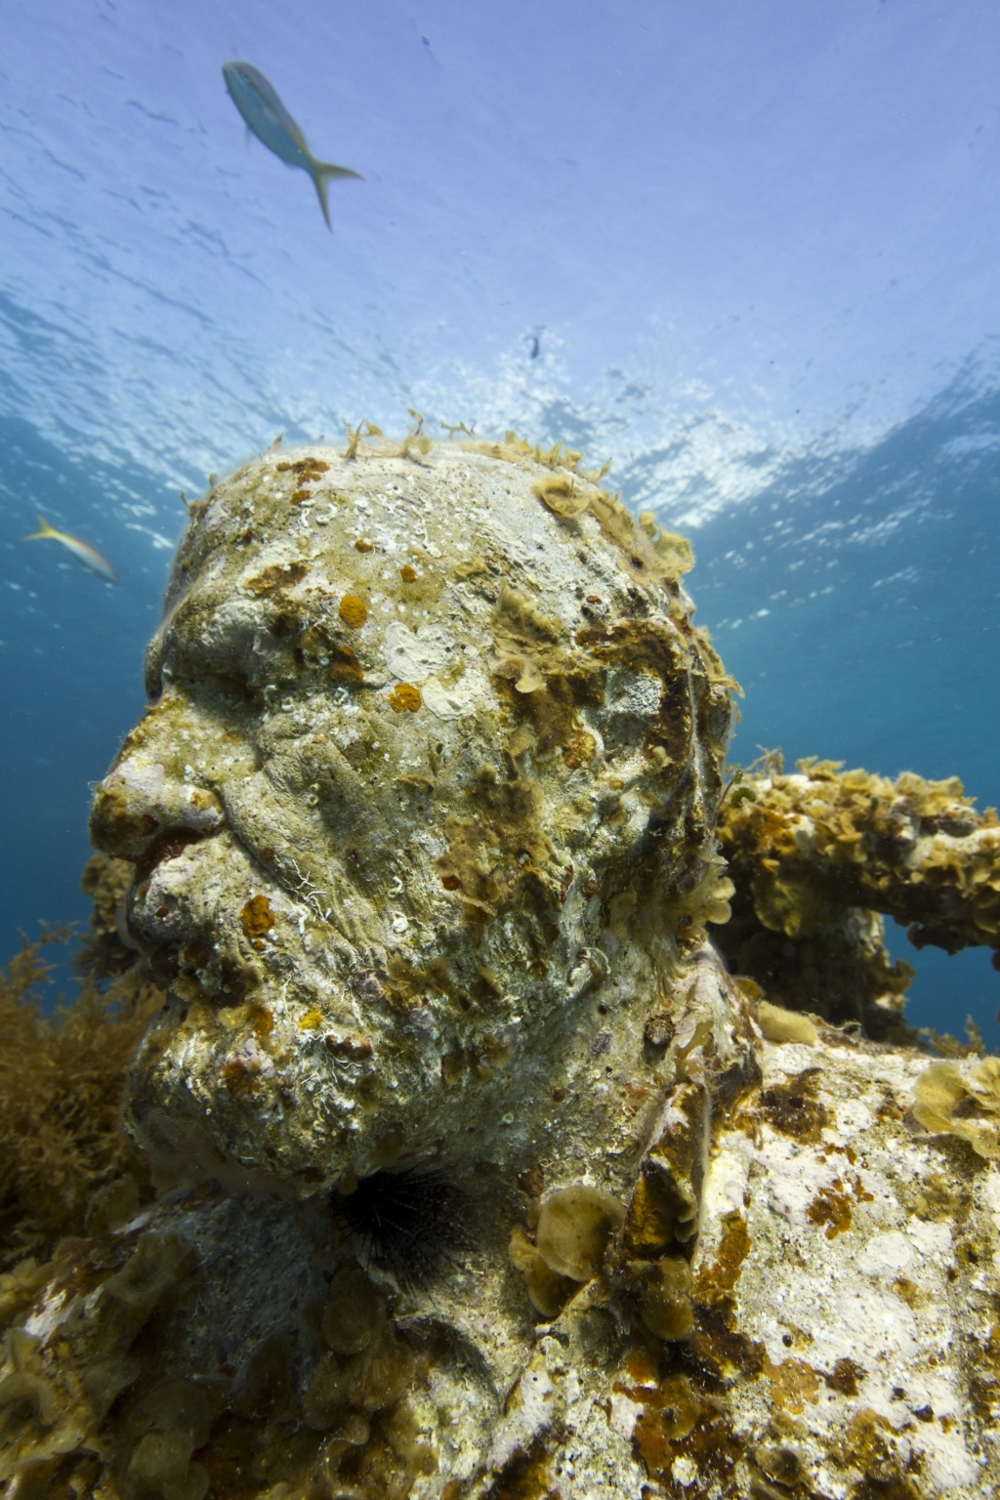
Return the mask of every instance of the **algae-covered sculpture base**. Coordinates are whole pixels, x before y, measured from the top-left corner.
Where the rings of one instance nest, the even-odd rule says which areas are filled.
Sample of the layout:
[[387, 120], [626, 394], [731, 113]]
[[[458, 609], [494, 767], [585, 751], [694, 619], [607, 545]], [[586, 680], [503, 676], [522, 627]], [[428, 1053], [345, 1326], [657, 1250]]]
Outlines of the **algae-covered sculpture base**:
[[[909, 1110], [925, 1059], [915, 1052], [853, 1040], [819, 1022], [815, 1042], [753, 1043], [760, 1081], [726, 1105], [715, 1094], [707, 1133], [690, 1079], [670, 1091], [628, 1208], [593, 1183], [603, 1170], [599, 1153], [580, 1163], [578, 1181], [509, 1183], [501, 1173], [484, 1176], [473, 1199], [474, 1240], [430, 1287], [400, 1291], [324, 1198], [307, 1204], [189, 1189], [91, 1239], [65, 1242], [50, 1265], [0, 1279], [0, 1317], [12, 1320], [0, 1382], [0, 1480], [8, 1497], [72, 1500], [489, 1500], [558, 1495], [560, 1500], [820, 1496], [909, 1500], [987, 1500], [999, 1487], [1000, 1347], [996, 1328], [1000, 1259], [1000, 1173], [961, 1140], [917, 1134]], [[693, 1123], [707, 1149], [694, 1181], [695, 1219], [663, 1212], [683, 1202]], [[696, 975], [703, 996], [727, 994], [727, 978], [704, 959]], [[535, 1243], [577, 1277], [540, 1276], [528, 1253]], [[623, 1114], [635, 1108], [626, 1074], [615, 1069], [613, 1084]]]

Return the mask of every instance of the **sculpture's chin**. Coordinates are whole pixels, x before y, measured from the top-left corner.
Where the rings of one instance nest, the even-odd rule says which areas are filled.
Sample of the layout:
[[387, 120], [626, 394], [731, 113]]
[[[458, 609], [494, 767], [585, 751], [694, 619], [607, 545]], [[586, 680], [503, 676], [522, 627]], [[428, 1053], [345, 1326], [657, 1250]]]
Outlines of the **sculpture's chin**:
[[[125, 1130], [163, 1178], [184, 1182], [216, 1181], [228, 1192], [278, 1194], [283, 1197], [304, 1197], [336, 1183], [353, 1164], [348, 1155], [349, 1134], [337, 1125], [350, 1117], [350, 1105], [328, 1088], [321, 1113], [314, 1093], [293, 1089], [269, 1053], [256, 1044], [250, 1027], [216, 1022], [210, 1030], [184, 1025], [186, 1009], [173, 1002], [152, 1022], [129, 1070], [122, 1117]], [[185, 1065], [195, 1053], [199, 1060], [198, 1081], [193, 1087]], [[249, 1008], [244, 1006], [220, 1014], [236, 1017]]]
[[205, 1120], [182, 1119], [154, 1104], [146, 1104], [131, 1091], [124, 1102], [123, 1122], [128, 1133], [136, 1144], [149, 1158], [154, 1171], [162, 1182], [182, 1185], [215, 1182], [227, 1193], [237, 1196], [248, 1194], [277, 1196], [288, 1198], [298, 1196], [286, 1176], [263, 1169], [255, 1163], [242, 1163], [223, 1151]]

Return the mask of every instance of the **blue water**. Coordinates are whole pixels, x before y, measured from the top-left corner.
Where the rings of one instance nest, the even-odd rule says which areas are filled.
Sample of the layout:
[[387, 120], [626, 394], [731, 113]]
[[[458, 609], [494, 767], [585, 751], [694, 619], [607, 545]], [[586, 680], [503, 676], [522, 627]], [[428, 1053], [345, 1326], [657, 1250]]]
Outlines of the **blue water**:
[[[4, 10], [0, 73], [0, 686], [3, 782], [0, 957], [41, 919], [82, 921], [88, 790], [141, 710], [140, 667], [188, 494], [285, 430], [286, 442], [329, 436], [364, 416], [402, 432], [409, 404], [436, 419], [574, 444], [610, 471], [625, 498], [691, 535], [699, 562], [689, 584], [727, 664], [747, 691], [732, 755], [748, 762], [762, 745], [896, 774], [959, 775], [982, 806], [1000, 801], [996, 537], [1000, 475], [1000, 90], [1000, 12], [984, 0], [849, 0], [828, 10], [787, 0], [574, 4], [321, 6], [317, 3], [153, 6], [140, 0], [11, 0]], [[244, 137], [218, 68], [238, 55], [269, 75], [318, 155], [362, 170], [366, 182], [331, 185], [332, 234], [326, 233], [310, 182]], [[971, 1013], [998, 1047], [1000, 980], [983, 952], [913, 955], [901, 930], [889, 929], [893, 951], [918, 964], [911, 1019], [955, 1032]], [[119, 586], [101, 584], [52, 543], [23, 543], [38, 513], [102, 548], [119, 570]]]
[[[762, 747], [783, 749], [787, 765], [806, 754], [834, 759], [892, 776], [909, 769], [935, 779], [957, 774], [981, 807], [1000, 805], [1000, 697], [996, 690], [1000, 651], [1000, 575], [997, 568], [1000, 485], [1000, 391], [973, 397], [963, 379], [865, 451], [842, 456], [838, 464], [797, 462], [753, 502], [707, 525], [698, 537], [699, 562], [691, 587], [725, 661], [746, 692], [731, 758], [748, 763]], [[887, 923], [889, 950], [918, 968], [906, 1009], [911, 1023], [961, 1035], [967, 1016], [976, 1020], [992, 1050], [1000, 1049], [1000, 979], [986, 950], [967, 950], [952, 957], [931, 948], [915, 954], [903, 930]]]

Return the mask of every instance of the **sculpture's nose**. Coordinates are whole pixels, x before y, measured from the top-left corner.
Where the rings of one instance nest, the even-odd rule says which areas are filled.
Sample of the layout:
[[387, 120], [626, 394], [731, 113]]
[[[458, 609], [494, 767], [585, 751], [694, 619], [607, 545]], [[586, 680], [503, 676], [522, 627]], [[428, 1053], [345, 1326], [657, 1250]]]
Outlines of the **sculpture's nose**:
[[144, 756], [122, 759], [97, 787], [90, 817], [90, 836], [94, 845], [106, 854], [135, 861], [141, 858], [153, 840], [170, 830], [189, 830], [198, 834], [209, 834], [217, 831], [225, 821], [220, 801], [212, 791], [169, 777], [160, 761]]

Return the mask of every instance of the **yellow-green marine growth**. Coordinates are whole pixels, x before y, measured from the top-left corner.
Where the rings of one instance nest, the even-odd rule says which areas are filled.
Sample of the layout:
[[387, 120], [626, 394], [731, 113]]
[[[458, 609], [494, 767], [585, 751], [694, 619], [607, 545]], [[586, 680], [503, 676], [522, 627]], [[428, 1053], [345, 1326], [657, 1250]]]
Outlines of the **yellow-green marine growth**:
[[[193, 504], [146, 669], [150, 705], [95, 795], [88, 969], [97, 982], [55, 1026], [38, 1014], [31, 949], [3, 981], [9, 1036], [4, 1140], [15, 1142], [0, 1208], [0, 1485], [8, 1499], [161, 1500], [589, 1500], [601, 1496], [983, 1500], [999, 1491], [1000, 1061], [939, 1061], [881, 1038], [900, 1015], [880, 945], [879, 911], [906, 914], [921, 940], [997, 944], [996, 817], [976, 814], [956, 783], [880, 779], [811, 761], [785, 777], [775, 757], [722, 793], [731, 686], [680, 585], [691, 549], [625, 509], [569, 452], [519, 442], [434, 446], [418, 425], [398, 444], [360, 423], [345, 448], [266, 454]], [[125, 1058], [149, 1013], [125, 1086], [124, 1121], [147, 1164], [114, 1133]], [[856, 997], [865, 1030], [830, 1024], [841, 1001]]]

